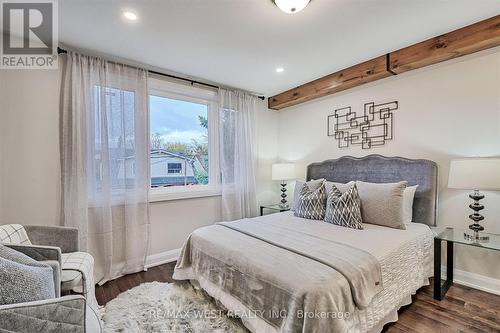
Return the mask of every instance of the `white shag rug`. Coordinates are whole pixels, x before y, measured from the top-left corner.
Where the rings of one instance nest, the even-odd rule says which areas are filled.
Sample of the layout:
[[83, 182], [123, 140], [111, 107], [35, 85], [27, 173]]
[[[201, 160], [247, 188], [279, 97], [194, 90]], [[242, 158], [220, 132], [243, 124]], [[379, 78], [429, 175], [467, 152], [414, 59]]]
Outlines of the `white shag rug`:
[[234, 333], [248, 333], [240, 320], [228, 317], [225, 310], [215, 305], [212, 299], [202, 291], [194, 289], [188, 282], [178, 283], [167, 283], [153, 282], [142, 284], [121, 294], [107, 304], [102, 312], [102, 318], [105, 333], [116, 332], [123, 332], [140, 333], [144, 332], [187, 333], [229, 332]]

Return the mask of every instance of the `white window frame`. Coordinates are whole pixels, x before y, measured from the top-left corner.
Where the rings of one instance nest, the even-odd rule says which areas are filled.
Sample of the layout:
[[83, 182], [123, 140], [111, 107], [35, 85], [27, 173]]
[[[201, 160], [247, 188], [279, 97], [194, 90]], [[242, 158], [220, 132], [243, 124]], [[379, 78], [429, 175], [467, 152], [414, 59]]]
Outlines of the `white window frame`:
[[166, 201], [183, 199], [204, 197], [221, 195], [219, 155], [219, 132], [218, 113], [217, 92], [214, 90], [204, 89], [161, 79], [150, 77], [148, 82], [149, 86], [148, 97], [148, 104], [150, 95], [200, 104], [204, 104], [208, 106], [208, 136], [209, 158], [209, 184], [205, 185], [178, 186], [155, 188], [150, 187], [149, 191], [150, 197], [150, 202]]

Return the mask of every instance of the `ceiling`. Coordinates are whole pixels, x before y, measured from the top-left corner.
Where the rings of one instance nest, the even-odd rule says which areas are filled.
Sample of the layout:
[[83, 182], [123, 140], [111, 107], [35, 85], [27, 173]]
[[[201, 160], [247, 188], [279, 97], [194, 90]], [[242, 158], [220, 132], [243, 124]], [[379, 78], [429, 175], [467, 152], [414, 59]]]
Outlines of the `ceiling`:
[[[59, 41], [69, 46], [137, 62], [156, 68], [270, 96], [349, 66], [478, 21], [500, 14], [500, 0], [314, 0], [302, 11], [293, 15], [284, 14], [269, 0], [69, 0], [61, 0], [59, 4]], [[128, 22], [122, 17], [123, 10], [131, 10], [138, 14], [137, 22]], [[284, 67], [284, 72], [276, 74], [276, 67]]]

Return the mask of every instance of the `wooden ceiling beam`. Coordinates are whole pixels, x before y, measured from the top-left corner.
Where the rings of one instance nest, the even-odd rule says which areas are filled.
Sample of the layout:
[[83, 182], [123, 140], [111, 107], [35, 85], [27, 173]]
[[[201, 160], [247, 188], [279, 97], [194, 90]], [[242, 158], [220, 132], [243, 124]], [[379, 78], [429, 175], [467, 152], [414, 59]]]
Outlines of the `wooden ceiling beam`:
[[493, 17], [451, 32], [427, 40], [356, 65], [302, 85], [269, 98], [268, 105], [270, 109], [278, 110], [358, 86], [363, 84], [408, 71], [466, 55], [500, 45], [500, 14]]
[[397, 74], [416, 69], [441, 62], [473, 53], [500, 45], [500, 15], [493, 17], [465, 27], [427, 40], [399, 50], [390, 53], [389, 58], [390, 70]]
[[269, 98], [268, 102], [269, 108], [277, 110], [294, 105], [354, 87], [358, 86], [362, 84], [378, 80], [393, 75], [387, 69], [387, 56], [381, 56], [345, 69], [305, 84], [275, 96]]

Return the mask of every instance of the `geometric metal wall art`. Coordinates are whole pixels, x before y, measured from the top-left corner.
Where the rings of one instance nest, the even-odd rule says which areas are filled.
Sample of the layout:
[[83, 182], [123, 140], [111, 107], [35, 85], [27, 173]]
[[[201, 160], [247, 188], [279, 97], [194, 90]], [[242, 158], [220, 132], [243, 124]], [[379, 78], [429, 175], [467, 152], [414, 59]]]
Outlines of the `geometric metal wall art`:
[[327, 119], [328, 132], [327, 135], [332, 136], [337, 140], [339, 148], [346, 148], [352, 145], [361, 145], [362, 149], [369, 149], [376, 146], [383, 146], [387, 140], [392, 140], [393, 136], [393, 111], [398, 109], [398, 102], [394, 101], [389, 103], [377, 104], [373, 102], [364, 104], [363, 114], [359, 115], [349, 107], [340, 108], [335, 110], [333, 115], [329, 115]]

